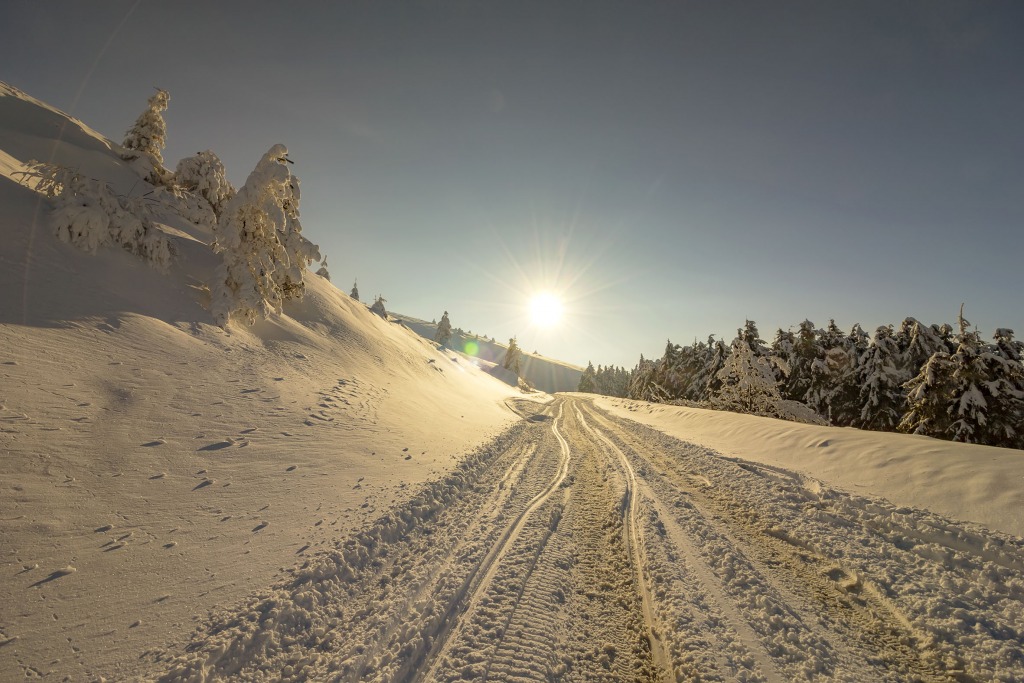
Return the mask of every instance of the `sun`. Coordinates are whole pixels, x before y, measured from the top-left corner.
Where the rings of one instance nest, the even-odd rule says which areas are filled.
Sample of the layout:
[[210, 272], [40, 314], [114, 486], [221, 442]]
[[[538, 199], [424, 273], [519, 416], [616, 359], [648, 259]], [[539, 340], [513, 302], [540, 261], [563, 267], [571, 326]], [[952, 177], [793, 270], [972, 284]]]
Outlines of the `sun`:
[[563, 314], [563, 304], [559, 297], [549, 292], [539, 292], [532, 297], [529, 304], [529, 313], [531, 322], [540, 327], [551, 327], [560, 322]]

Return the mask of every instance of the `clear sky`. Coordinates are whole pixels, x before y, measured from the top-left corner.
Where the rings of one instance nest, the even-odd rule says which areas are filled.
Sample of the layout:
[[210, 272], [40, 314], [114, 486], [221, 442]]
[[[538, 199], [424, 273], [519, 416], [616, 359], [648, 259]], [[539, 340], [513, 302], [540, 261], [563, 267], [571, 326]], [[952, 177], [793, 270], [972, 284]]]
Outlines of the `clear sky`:
[[[347, 292], [356, 276], [363, 299], [383, 293], [390, 309], [430, 320], [448, 309], [453, 326], [506, 339], [515, 334], [525, 349], [576, 363], [634, 365], [640, 354], [658, 357], [667, 338], [683, 344], [713, 333], [730, 340], [746, 318], [754, 319], [765, 339], [808, 318], [823, 327], [831, 316], [845, 330], [858, 321], [868, 330], [907, 317], [954, 324], [959, 305], [988, 338], [996, 326], [1024, 329], [1024, 2], [817, 2], [199, 2], [107, 1], [100, 3], [14, 0], [0, 7], [1, 78], [120, 141], [157, 86], [169, 90], [167, 166], [205, 148], [217, 152], [238, 186], [272, 143], [287, 144], [301, 183], [304, 233], [328, 256], [334, 283]], [[567, 309], [563, 324], [541, 331], [524, 312], [530, 294], [542, 288], [561, 292]]]

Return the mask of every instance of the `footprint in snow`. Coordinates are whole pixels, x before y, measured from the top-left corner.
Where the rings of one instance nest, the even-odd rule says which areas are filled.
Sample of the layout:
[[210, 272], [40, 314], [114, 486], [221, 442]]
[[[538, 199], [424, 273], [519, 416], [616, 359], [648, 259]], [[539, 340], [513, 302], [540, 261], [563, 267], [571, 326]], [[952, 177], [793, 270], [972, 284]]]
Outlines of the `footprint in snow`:
[[73, 566], [69, 565], [64, 568], [56, 570], [46, 577], [30, 585], [30, 587], [37, 587], [50, 582], [74, 573], [78, 570]]
[[195, 486], [192, 490], [193, 491], [212, 485], [216, 481], [211, 479], [205, 479]]
[[219, 450], [230, 447], [235, 444], [235, 440], [229, 438], [226, 440], [209, 444], [201, 447], [196, 450], [200, 451], [212, 451]]
[[153, 447], [162, 445], [166, 444], [166, 440], [162, 438], [160, 438], [141, 444], [144, 447]]
[[268, 522], [262, 522], [251, 530], [253, 531], [251, 532], [256, 532], [260, 531], [270, 525], [269, 524]]

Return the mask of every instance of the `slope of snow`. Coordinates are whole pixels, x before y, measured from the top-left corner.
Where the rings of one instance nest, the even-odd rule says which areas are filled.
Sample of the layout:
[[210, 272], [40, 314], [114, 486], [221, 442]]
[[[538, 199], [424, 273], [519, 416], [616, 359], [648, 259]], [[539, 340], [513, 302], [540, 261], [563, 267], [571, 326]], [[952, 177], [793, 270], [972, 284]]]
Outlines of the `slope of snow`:
[[308, 296], [267, 321], [226, 333], [213, 325], [203, 286], [216, 261], [196, 227], [167, 219], [178, 260], [166, 276], [120, 250], [102, 250], [93, 257], [55, 239], [46, 223], [47, 204], [11, 177], [28, 159], [50, 159], [82, 168], [128, 191], [147, 187], [114, 154], [115, 146], [77, 122], [7, 87], [0, 91], [0, 146], [4, 151], [0, 189], [0, 493], [0, 676], [47, 674], [87, 681], [102, 673], [132, 678], [139, 654], [152, 645], [183, 637], [209, 607], [238, 600], [331, 539], [352, 533], [424, 481], [441, 477], [473, 449], [517, 418], [503, 403], [516, 391], [398, 325], [381, 319], [321, 278], [307, 273]]
[[[577, 390], [583, 372], [583, 368], [560, 361], [524, 351], [521, 357], [521, 376], [533, 387], [544, 392], [552, 393]], [[506, 355], [507, 346], [470, 333], [460, 333], [457, 329], [452, 331], [452, 337], [448, 344], [451, 349], [466, 349], [467, 353], [483, 362], [500, 363]], [[396, 314], [406, 325], [426, 339], [434, 339], [437, 329], [436, 324], [400, 314]]]
[[973, 522], [1016, 536], [1024, 536], [1024, 455], [1018, 450], [948, 442], [927, 437], [802, 424], [747, 415], [602, 397], [597, 404], [615, 414], [646, 424], [679, 439], [707, 446], [726, 456], [766, 464], [801, 473], [855, 494], [883, 497], [898, 505], [927, 509], [954, 519]]

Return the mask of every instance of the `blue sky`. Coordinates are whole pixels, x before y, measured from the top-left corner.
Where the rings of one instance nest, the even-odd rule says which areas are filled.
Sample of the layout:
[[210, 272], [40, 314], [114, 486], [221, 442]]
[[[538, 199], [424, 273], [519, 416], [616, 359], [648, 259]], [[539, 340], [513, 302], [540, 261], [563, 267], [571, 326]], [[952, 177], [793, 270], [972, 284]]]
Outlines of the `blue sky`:
[[[391, 309], [430, 320], [448, 309], [453, 325], [504, 339], [517, 334], [522, 347], [575, 363], [634, 365], [640, 354], [659, 356], [667, 338], [682, 344], [712, 333], [730, 339], [746, 318], [755, 319], [766, 339], [806, 318], [823, 327], [831, 316], [846, 330], [857, 321], [867, 329], [911, 315], [927, 322], [954, 322], [960, 305], [987, 338], [998, 325], [1024, 332], [1024, 77], [1024, 4], [1013, 2], [431, 2], [161, 3], [5, 2], [0, 29], [6, 64], [0, 78], [78, 117], [118, 142], [156, 86], [169, 90], [167, 165], [205, 148], [218, 153], [239, 185], [265, 150], [278, 141], [287, 145], [301, 184], [304, 232], [327, 254], [335, 283], [346, 292], [356, 276], [364, 299], [381, 292]], [[543, 288], [562, 292], [568, 313], [562, 326], [540, 331], [524, 315], [528, 295]]]

